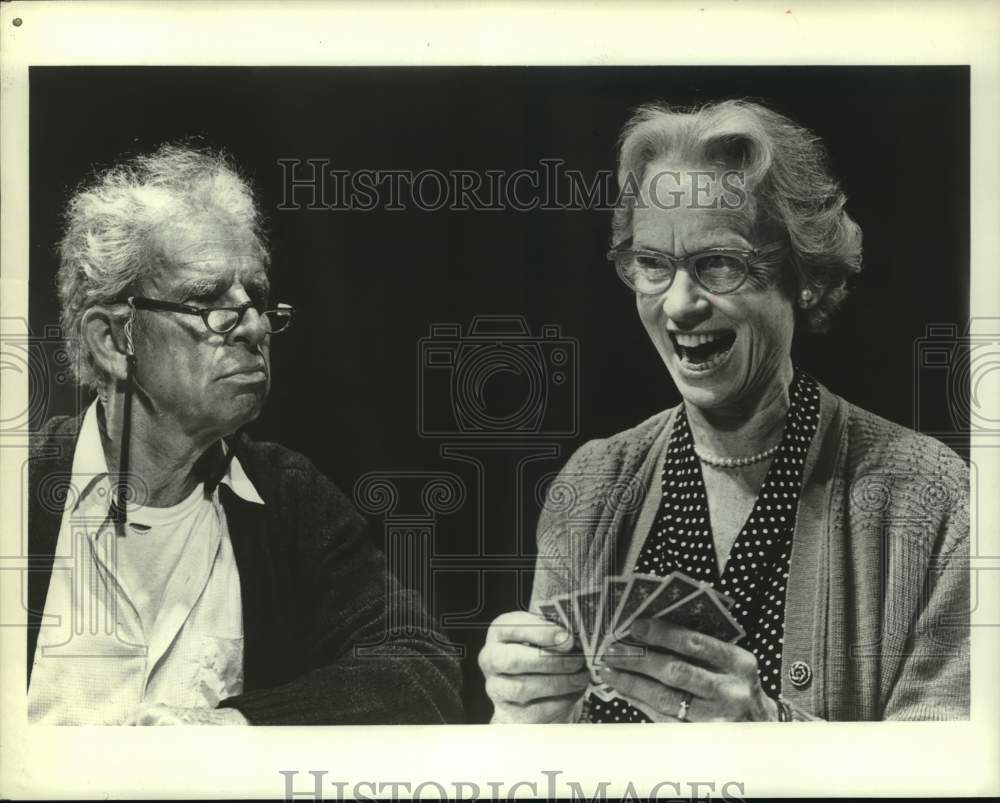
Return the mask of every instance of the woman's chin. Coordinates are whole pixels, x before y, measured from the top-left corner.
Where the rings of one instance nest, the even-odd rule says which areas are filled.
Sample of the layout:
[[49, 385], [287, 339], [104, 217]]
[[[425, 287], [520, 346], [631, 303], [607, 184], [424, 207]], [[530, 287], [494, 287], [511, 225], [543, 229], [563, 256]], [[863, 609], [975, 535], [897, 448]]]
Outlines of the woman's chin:
[[681, 358], [675, 353], [669, 356], [667, 364], [670, 375], [681, 396], [688, 402], [699, 407], [708, 408], [723, 406], [731, 399], [733, 383], [731, 381], [734, 348], [727, 353], [707, 363], [698, 364]]
[[679, 392], [686, 403], [702, 410], [712, 410], [726, 407], [730, 400], [730, 394], [711, 388], [701, 388], [686, 386], [678, 386]]

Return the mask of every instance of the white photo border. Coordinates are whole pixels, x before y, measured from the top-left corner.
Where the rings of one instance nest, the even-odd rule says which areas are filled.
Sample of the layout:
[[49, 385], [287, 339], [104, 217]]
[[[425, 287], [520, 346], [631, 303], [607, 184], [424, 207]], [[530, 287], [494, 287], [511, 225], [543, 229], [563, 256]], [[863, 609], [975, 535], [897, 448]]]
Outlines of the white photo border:
[[[997, 200], [1000, 171], [1000, 5], [990, 2], [752, 2], [721, 0], [667, 3], [439, 3], [425, 7], [410, 3], [84, 2], [8, 2], [0, 7], [0, 56], [2, 60], [2, 190], [0, 315], [28, 317], [28, 67], [36, 65], [617, 65], [971, 65], [971, 316], [1000, 317], [1000, 211]], [[19, 627], [0, 627], [0, 794], [4, 797], [282, 797], [289, 771], [300, 800], [310, 798], [316, 770], [328, 800], [353, 793], [387, 795], [433, 780], [455, 797], [457, 782], [478, 785], [482, 796], [547, 794], [551, 782], [566, 797], [574, 780], [589, 795], [604, 780], [607, 797], [648, 794], [657, 783], [660, 797], [742, 797], [836, 794], [947, 796], [1000, 794], [1000, 689], [996, 683], [1000, 633], [995, 625], [974, 629], [972, 719], [966, 723], [739, 725], [710, 725], [657, 736], [641, 726], [462, 726], [295, 728], [49, 728], [25, 724], [24, 637]], [[2, 447], [0, 461], [3, 556], [19, 553], [21, 451]], [[980, 549], [986, 555], [1000, 555], [999, 496], [977, 499]], [[976, 616], [997, 623], [1000, 558], [984, 563]], [[997, 450], [972, 449], [982, 488], [1000, 487]], [[17, 609], [17, 583], [0, 586], [5, 610]], [[2, 388], [16, 403], [27, 399], [27, 381]], [[435, 800], [441, 793], [428, 784], [422, 795]]]

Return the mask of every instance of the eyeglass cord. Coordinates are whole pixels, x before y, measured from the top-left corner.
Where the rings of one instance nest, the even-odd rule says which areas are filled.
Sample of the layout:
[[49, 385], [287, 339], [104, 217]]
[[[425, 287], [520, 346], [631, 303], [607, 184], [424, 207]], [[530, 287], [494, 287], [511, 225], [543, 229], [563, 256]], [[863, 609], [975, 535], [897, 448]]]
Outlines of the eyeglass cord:
[[[134, 392], [136, 360], [136, 355], [134, 353], [126, 355], [127, 365], [126, 387], [123, 403], [123, 419], [121, 433], [122, 438], [116, 494], [111, 503], [111, 517], [114, 524], [124, 526], [127, 522], [128, 481], [130, 466], [130, 442], [132, 397]], [[235, 454], [235, 445], [242, 427], [234, 433], [227, 453], [221, 463], [207, 479], [205, 485], [207, 494], [212, 494], [225, 475]]]
[[127, 515], [128, 475], [129, 471], [130, 449], [131, 412], [136, 361], [135, 353], [128, 353], [126, 357], [127, 364], [126, 387], [123, 404], [123, 418], [121, 434], [122, 438], [116, 496], [112, 501], [112, 516], [115, 523], [121, 525], [126, 523]]

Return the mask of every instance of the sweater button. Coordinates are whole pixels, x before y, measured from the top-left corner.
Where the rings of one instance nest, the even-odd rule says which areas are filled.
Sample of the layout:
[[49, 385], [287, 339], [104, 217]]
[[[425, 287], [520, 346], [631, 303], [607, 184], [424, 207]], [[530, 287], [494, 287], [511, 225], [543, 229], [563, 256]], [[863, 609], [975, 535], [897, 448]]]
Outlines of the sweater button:
[[808, 663], [798, 660], [792, 663], [788, 671], [788, 677], [794, 687], [801, 689], [808, 687], [812, 679], [812, 670]]

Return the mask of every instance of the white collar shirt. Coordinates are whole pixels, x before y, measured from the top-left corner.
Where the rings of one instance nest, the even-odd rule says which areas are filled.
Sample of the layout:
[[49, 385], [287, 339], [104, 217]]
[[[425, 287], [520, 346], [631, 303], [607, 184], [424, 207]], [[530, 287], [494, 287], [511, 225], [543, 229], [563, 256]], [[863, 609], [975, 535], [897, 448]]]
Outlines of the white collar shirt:
[[[170, 508], [130, 507], [123, 535], [119, 535], [109, 515], [112, 487], [102, 446], [95, 401], [85, 413], [74, 456], [70, 489], [64, 502], [56, 555], [34, 657], [28, 700], [28, 721], [49, 724], [123, 724], [141, 703], [214, 708], [220, 700], [243, 692], [243, 626], [239, 575], [217, 486], [209, 497], [201, 483], [187, 499]], [[264, 502], [234, 455], [221, 482], [246, 501], [263, 506]]]

